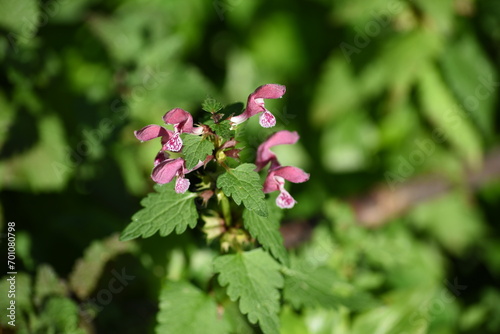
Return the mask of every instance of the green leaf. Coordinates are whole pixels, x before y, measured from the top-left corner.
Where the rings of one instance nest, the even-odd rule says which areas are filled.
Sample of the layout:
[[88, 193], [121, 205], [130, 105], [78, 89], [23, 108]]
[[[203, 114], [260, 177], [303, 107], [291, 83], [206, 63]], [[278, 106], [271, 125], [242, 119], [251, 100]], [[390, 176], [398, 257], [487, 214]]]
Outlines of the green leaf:
[[284, 299], [292, 304], [293, 308], [311, 307], [336, 308], [342, 304], [352, 310], [364, 310], [374, 305], [374, 299], [366, 294], [356, 291], [349, 285], [336, 278], [336, 274], [332, 269], [325, 267], [312, 268], [309, 265], [301, 264], [297, 261], [292, 261], [292, 269], [285, 269], [285, 282], [283, 292]]
[[45, 298], [52, 295], [61, 296], [65, 296], [67, 293], [67, 288], [63, 281], [59, 279], [51, 265], [45, 264], [41, 264], [37, 269], [36, 281], [34, 289], [35, 291], [34, 300], [37, 306], [41, 306]]
[[160, 236], [166, 236], [174, 231], [178, 234], [183, 233], [187, 227], [194, 228], [197, 222], [198, 214], [193, 199], [197, 195], [189, 192], [182, 194], [176, 194], [173, 183], [165, 185], [155, 185], [156, 193], [152, 193], [140, 202], [145, 207], [132, 216], [132, 221], [125, 229], [120, 236], [120, 240], [124, 241], [133, 239], [140, 236], [147, 238], [153, 235], [159, 230]]
[[208, 97], [203, 101], [202, 106], [202, 108], [203, 110], [211, 113], [215, 113], [221, 110], [223, 107], [222, 103], [221, 103], [213, 98], [212, 97]]
[[227, 286], [227, 293], [232, 301], [239, 299], [240, 310], [243, 314], [247, 314], [249, 321], [254, 324], [258, 321], [262, 330], [266, 334], [279, 333], [279, 319], [278, 315], [280, 308], [280, 294], [278, 289], [283, 286], [283, 278], [280, 272], [280, 266], [265, 252], [261, 249], [257, 249], [252, 251], [230, 255], [220, 256], [214, 260], [214, 269], [219, 275], [219, 283], [223, 286]]
[[283, 210], [276, 206], [273, 202], [274, 198], [270, 198], [266, 203], [268, 208], [269, 217], [264, 217], [260, 216], [253, 211], [245, 209], [243, 213], [243, 220], [245, 228], [250, 232], [251, 236], [257, 239], [264, 249], [271, 253], [279, 261], [284, 264], [288, 264], [288, 256], [283, 243], [283, 239], [279, 229], [281, 219], [283, 215]]
[[451, 93], [448, 87], [443, 81], [440, 74], [435, 66], [431, 65], [421, 70], [418, 93], [422, 106], [422, 110], [427, 118], [433, 123], [433, 134], [437, 134], [444, 137], [460, 156], [464, 158], [471, 166], [477, 166], [481, 163], [482, 150], [479, 135], [471, 125], [470, 118], [458, 104]]
[[221, 188], [227, 196], [231, 196], [238, 206], [242, 201], [244, 205], [248, 210], [255, 211], [259, 216], [267, 217], [267, 206], [264, 200], [264, 194], [262, 190], [262, 185], [260, 182], [260, 178], [257, 172], [255, 172], [256, 166], [253, 164], [246, 163], [228, 171], [220, 176], [217, 181], [217, 187]]
[[217, 135], [223, 138], [228, 139], [232, 138], [235, 134], [234, 130], [231, 130], [231, 124], [229, 120], [225, 120], [218, 122], [220, 123], [215, 123], [211, 120], [205, 122]]
[[[69, 334], [85, 334], [86, 332], [82, 329], [78, 329], [79, 317], [79, 310], [77, 305], [70, 299], [63, 297], [54, 297], [49, 300], [42, 314], [42, 318], [46, 325], [55, 332], [59, 333], [63, 332]], [[46, 332], [52, 332], [51, 330]]]
[[200, 161], [204, 161], [208, 155], [212, 154], [214, 147], [213, 143], [205, 139], [201, 136], [194, 135], [190, 134], [182, 134], [181, 137], [183, 141], [183, 147], [182, 152], [184, 156], [186, 163], [186, 168], [191, 169], [195, 167]]
[[229, 333], [229, 325], [225, 319], [218, 314], [216, 302], [197, 288], [187, 282], [167, 282], [160, 294], [159, 312], [157, 316], [158, 323], [155, 332], [159, 334], [164, 333], [181, 334], [185, 333], [196, 334], [218, 334]]
[[85, 250], [84, 257], [76, 261], [75, 266], [69, 277], [69, 283], [71, 288], [80, 299], [86, 299], [94, 289], [100, 278], [105, 265], [110, 260], [120, 254], [130, 252], [135, 249], [135, 243], [126, 243], [120, 242], [117, 235], [114, 235], [106, 239], [95, 241]]

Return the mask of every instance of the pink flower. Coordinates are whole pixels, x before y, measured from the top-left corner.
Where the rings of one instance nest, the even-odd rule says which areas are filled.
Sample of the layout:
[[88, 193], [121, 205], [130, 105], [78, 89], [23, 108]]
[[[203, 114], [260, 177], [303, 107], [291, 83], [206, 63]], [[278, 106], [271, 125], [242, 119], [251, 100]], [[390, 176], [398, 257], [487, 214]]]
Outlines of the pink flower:
[[162, 161], [159, 157], [162, 152], [161, 151], [157, 157], [158, 164], [155, 161], [155, 166], [152, 172], [151, 177], [156, 183], [161, 184], [170, 183], [176, 176], [175, 191], [178, 193], [185, 193], [188, 189], [190, 185], [190, 181], [183, 176], [199, 168], [204, 165], [204, 162], [201, 162], [192, 169], [188, 171], [185, 167], [185, 161], [183, 158], [169, 159], [166, 156]]
[[182, 133], [190, 133], [198, 135], [203, 134], [203, 127], [193, 127], [193, 120], [191, 114], [181, 109], [177, 108], [171, 110], [164, 115], [163, 119], [165, 123], [174, 125], [174, 131], [170, 131], [163, 127], [158, 125], [149, 125], [133, 133], [141, 141], [148, 141], [155, 138], [161, 137], [162, 148], [155, 158], [154, 163], [154, 167], [151, 176], [154, 181], [159, 184], [163, 184], [171, 182], [175, 176], [176, 179], [175, 188], [176, 193], [182, 193], [186, 192], [190, 185], [190, 181], [183, 176], [192, 171], [201, 167], [214, 157], [208, 156], [205, 162], [200, 161], [193, 169], [189, 170], [185, 169], [185, 160], [182, 158], [170, 159], [167, 151], [177, 152], [181, 150], [183, 145], [180, 135]]
[[295, 132], [283, 130], [277, 132], [272, 135], [263, 143], [259, 147], [257, 151], [256, 164], [256, 171], [259, 171], [271, 162], [268, 174], [264, 183], [263, 192], [268, 193], [276, 191], [280, 191], [280, 195], [276, 198], [276, 204], [281, 208], [292, 208], [296, 202], [292, 196], [285, 190], [285, 180], [295, 183], [301, 183], [307, 181], [310, 175], [299, 168], [291, 166], [281, 166], [275, 154], [270, 149], [275, 146], [285, 144], [293, 144], [297, 142], [300, 136]]
[[275, 116], [264, 107], [264, 99], [273, 99], [280, 98], [286, 93], [286, 86], [275, 84], [267, 84], [259, 87], [251, 94], [249, 95], [246, 108], [243, 113], [230, 119], [234, 126], [235, 125], [242, 123], [252, 116], [262, 112], [259, 119], [260, 126], [267, 128], [275, 126], [276, 122]]
[[277, 132], [272, 135], [264, 142], [258, 147], [256, 161], [257, 171], [259, 171], [263, 168], [271, 161], [271, 165], [270, 169], [274, 169], [280, 165], [275, 154], [269, 148], [279, 145], [288, 144], [294, 144], [299, 140], [299, 135], [295, 132], [291, 132], [286, 130], [282, 130]]
[[280, 191], [280, 195], [276, 198], [276, 204], [281, 208], [292, 208], [296, 202], [292, 196], [286, 191], [284, 185], [286, 180], [295, 183], [300, 183], [305, 182], [309, 179], [310, 175], [299, 168], [291, 166], [286, 166], [282, 167], [278, 167], [275, 169], [269, 171], [268, 175], [265, 180], [263, 189], [264, 193], [268, 193], [276, 191]]
[[163, 117], [164, 122], [167, 124], [174, 124], [174, 133], [168, 140], [165, 144], [165, 150], [175, 152], [179, 152], [182, 148], [183, 143], [180, 137], [180, 133], [186, 133], [201, 134], [204, 128], [202, 127], [193, 128], [193, 119], [190, 113], [184, 110], [179, 108], [175, 108], [166, 113]]

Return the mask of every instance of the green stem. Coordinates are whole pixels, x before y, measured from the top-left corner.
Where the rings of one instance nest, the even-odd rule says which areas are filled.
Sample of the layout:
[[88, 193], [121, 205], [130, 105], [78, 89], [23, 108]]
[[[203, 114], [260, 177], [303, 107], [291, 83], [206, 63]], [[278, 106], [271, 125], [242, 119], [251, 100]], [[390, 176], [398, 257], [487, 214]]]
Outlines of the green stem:
[[230, 204], [228, 199], [222, 190], [218, 189], [216, 195], [217, 193], [217, 198], [221, 208], [222, 212], [226, 225], [226, 226], [230, 226], [232, 221], [231, 215]]

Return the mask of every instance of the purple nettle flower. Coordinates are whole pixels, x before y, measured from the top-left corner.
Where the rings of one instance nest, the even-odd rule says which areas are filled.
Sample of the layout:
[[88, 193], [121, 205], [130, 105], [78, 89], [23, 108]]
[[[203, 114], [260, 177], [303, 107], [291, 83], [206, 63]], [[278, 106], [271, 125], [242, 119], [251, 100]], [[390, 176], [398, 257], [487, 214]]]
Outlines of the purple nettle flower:
[[180, 158], [172, 159], [165, 158], [164, 160], [157, 163], [155, 162], [155, 166], [153, 169], [151, 176], [154, 181], [159, 184], [163, 184], [168, 183], [172, 181], [174, 177], [176, 177], [175, 190], [178, 193], [185, 193], [189, 187], [190, 181], [183, 176], [189, 172], [185, 168], [185, 163], [184, 159]]
[[270, 150], [271, 147], [283, 144], [293, 144], [297, 142], [300, 136], [295, 132], [283, 130], [277, 132], [269, 137], [265, 142], [260, 145], [257, 151], [256, 164], [256, 171], [259, 171], [263, 168], [271, 161], [271, 164], [263, 188], [264, 193], [268, 193], [276, 191], [280, 191], [280, 195], [276, 198], [276, 204], [281, 208], [292, 208], [296, 202], [284, 187], [285, 180], [295, 183], [301, 183], [309, 180], [310, 175], [299, 168], [291, 166], [281, 166], [277, 159], [276, 155]]
[[284, 189], [285, 180], [295, 183], [299, 183], [306, 182], [309, 178], [309, 174], [304, 172], [302, 169], [296, 167], [290, 166], [286, 166], [282, 167], [278, 167], [274, 170], [270, 170], [265, 180], [263, 189], [264, 193], [268, 193], [276, 191], [280, 191], [280, 195], [276, 198], [276, 204], [281, 208], [292, 208], [296, 202], [292, 196]]
[[190, 185], [190, 181], [184, 177], [184, 175], [203, 166], [205, 162], [201, 162], [192, 169], [188, 171], [185, 166], [185, 160], [182, 158], [170, 159], [170, 155], [164, 151], [178, 152], [181, 151], [183, 144], [179, 134], [184, 133], [190, 133], [200, 135], [203, 133], [203, 127], [193, 127], [193, 120], [191, 115], [187, 112], [179, 108], [175, 108], [166, 113], [163, 118], [165, 124], [174, 124], [174, 132], [158, 125], [149, 125], [133, 133], [141, 141], [148, 141], [152, 139], [160, 137], [161, 139], [162, 148], [155, 158], [154, 163], [154, 167], [151, 176], [154, 181], [159, 184], [170, 183], [176, 176], [175, 190], [178, 194], [186, 192]]
[[233, 117], [229, 120], [235, 125], [242, 123], [251, 117], [257, 114], [262, 113], [259, 118], [259, 122], [262, 127], [269, 128], [275, 126], [276, 122], [275, 116], [264, 107], [264, 99], [273, 99], [280, 98], [286, 93], [286, 87], [278, 84], [267, 84], [259, 87], [251, 94], [249, 95], [246, 108], [242, 114]]
[[183, 143], [181, 137], [180, 139], [180, 134], [183, 133], [202, 134], [204, 128], [202, 127], [193, 128], [193, 119], [190, 113], [179, 108], [175, 108], [166, 113], [163, 117], [163, 121], [167, 124], [174, 124], [174, 133], [166, 143], [164, 148], [169, 151], [175, 152], [179, 152], [182, 148]]

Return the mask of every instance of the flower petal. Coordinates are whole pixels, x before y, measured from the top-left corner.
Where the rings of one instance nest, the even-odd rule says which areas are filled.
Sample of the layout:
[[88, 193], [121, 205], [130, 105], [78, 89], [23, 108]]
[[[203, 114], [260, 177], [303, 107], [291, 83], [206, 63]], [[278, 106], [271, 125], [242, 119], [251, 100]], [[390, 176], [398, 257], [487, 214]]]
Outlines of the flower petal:
[[188, 179], [180, 177], [178, 177], [176, 181], [175, 188], [176, 193], [182, 194], [186, 192], [188, 189], [190, 185], [190, 181]]
[[171, 136], [167, 143], [164, 145], [164, 149], [170, 151], [174, 152], [178, 152], [181, 151], [183, 144], [182, 140], [180, 137], [179, 133], [176, 133], [172, 136]]
[[276, 120], [273, 114], [266, 110], [265, 112], [261, 114], [259, 118], [259, 122], [262, 127], [267, 128], [274, 127], [276, 124]]
[[276, 166], [277, 164], [276, 155], [270, 150], [271, 147], [284, 144], [294, 144], [298, 141], [299, 137], [298, 132], [291, 132], [286, 130], [282, 130], [277, 132], [272, 135], [264, 142], [258, 147], [256, 158], [256, 165], [257, 167], [256, 171], [259, 171], [267, 165], [270, 161], [274, 160]]
[[288, 209], [293, 208], [296, 203], [297, 203], [293, 197], [283, 188], [282, 190], [281, 188], [280, 194], [276, 199], [276, 203], [278, 207], [285, 209], [285, 208]]
[[276, 169], [271, 172], [275, 177], [281, 177], [284, 179], [293, 183], [300, 183], [305, 182], [309, 180], [310, 174], [309, 174], [305, 172], [301, 169], [297, 167], [289, 166], [283, 166], [285, 167], [280, 167]]
[[147, 126], [137, 131], [134, 131], [134, 134], [138, 140], [142, 141], [146, 141], [159, 137], [169, 137], [171, 132], [163, 127], [158, 125], [147, 125]]
[[286, 86], [277, 84], [266, 84], [257, 88], [252, 95], [255, 97], [253, 98], [273, 99], [280, 98], [285, 94], [286, 90]]
[[181, 132], [191, 133], [193, 129], [193, 119], [190, 113], [184, 110], [179, 108], [175, 108], [166, 113], [163, 117], [163, 121], [168, 124], [180, 125], [176, 128]]
[[184, 161], [181, 157], [176, 159], [169, 159], [164, 161], [160, 163], [155, 167], [154, 167], [152, 172], [151, 177], [155, 182], [159, 184], [163, 184], [171, 182], [176, 175], [183, 169]]

